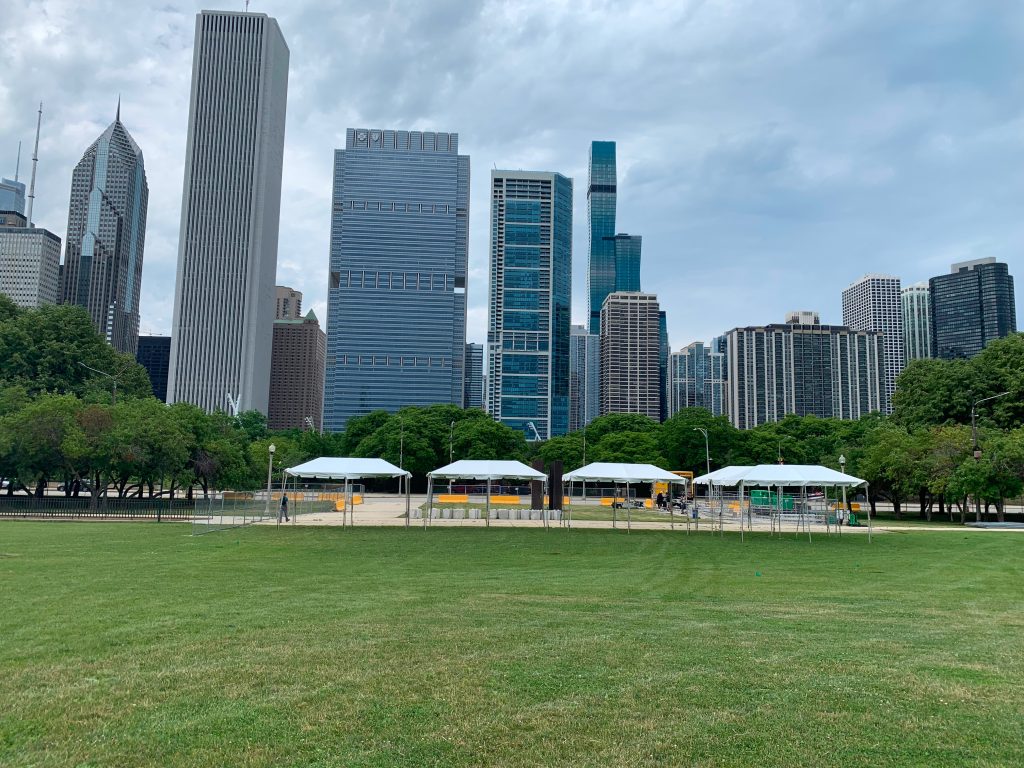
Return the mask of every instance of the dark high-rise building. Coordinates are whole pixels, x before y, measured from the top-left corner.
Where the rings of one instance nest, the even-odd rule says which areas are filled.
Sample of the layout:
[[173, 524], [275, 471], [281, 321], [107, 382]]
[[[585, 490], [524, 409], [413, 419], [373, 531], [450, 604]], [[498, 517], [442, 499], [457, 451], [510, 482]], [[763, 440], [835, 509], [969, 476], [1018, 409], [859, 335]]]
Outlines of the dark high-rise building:
[[326, 337], [311, 309], [303, 319], [286, 318], [274, 321], [267, 425], [271, 429], [321, 429], [323, 404]]
[[134, 355], [138, 341], [140, 292], [147, 218], [148, 188], [142, 152], [120, 121], [120, 103], [115, 120], [88, 148], [73, 172], [61, 291], [61, 303], [81, 305], [87, 309], [98, 332], [118, 351]]
[[283, 154], [290, 53], [276, 20], [260, 13], [204, 11], [197, 15], [185, 164], [168, 390], [169, 402], [190, 402], [208, 411], [232, 408], [267, 412], [273, 327]]
[[780, 420], [788, 414], [814, 415], [824, 418], [856, 419], [873, 411], [884, 411], [886, 400], [884, 381], [885, 361], [883, 335], [874, 331], [854, 331], [844, 326], [788, 323], [732, 329], [726, 336], [726, 399], [728, 415], [734, 426], [745, 429]]
[[669, 358], [671, 351], [667, 328], [667, 316], [665, 310], [659, 310], [659, 385], [661, 401], [660, 414], [660, 421], [664, 422], [668, 417], [668, 374]]
[[171, 343], [171, 336], [140, 336], [137, 342], [136, 361], [146, 369], [152, 388], [154, 397], [166, 403], [167, 395], [167, 385]]
[[583, 428], [600, 415], [600, 336], [589, 333], [586, 326], [572, 324], [570, 334], [570, 408], [569, 431], [573, 432]]
[[704, 408], [717, 417], [725, 412], [724, 397], [725, 375], [725, 354], [715, 350], [717, 340], [707, 347], [699, 340], [670, 355], [668, 391], [668, 411], [670, 417], [684, 409], [695, 407]]
[[620, 413], [639, 413], [660, 421], [662, 404], [661, 363], [661, 340], [658, 299], [654, 294], [635, 292], [614, 292], [607, 296], [602, 309], [600, 342], [601, 354], [601, 414]]
[[327, 330], [327, 365], [324, 416], [325, 430], [342, 431], [349, 419], [380, 409], [394, 412], [405, 406], [463, 402], [468, 248], [470, 157], [458, 153], [458, 135], [454, 133], [361, 129], [348, 129], [345, 149], [335, 151]]
[[932, 356], [946, 359], [974, 357], [992, 341], [1016, 332], [1016, 322], [1014, 284], [1007, 265], [990, 258], [952, 264], [950, 274], [933, 277], [929, 281]]
[[466, 347], [465, 360], [465, 383], [463, 403], [463, 408], [474, 408], [483, 409], [485, 401], [484, 378], [484, 345], [477, 343], [467, 343]]
[[545, 439], [568, 432], [569, 424], [569, 400], [572, 234], [572, 180], [555, 172], [497, 171], [491, 173], [491, 240], [488, 339], [488, 410], [494, 418], [532, 438]]
[[641, 291], [640, 274], [642, 240], [640, 236], [616, 233], [617, 175], [615, 141], [594, 141], [591, 146], [589, 166], [588, 192], [589, 244], [588, 284], [589, 312], [589, 331], [599, 336], [601, 311], [606, 297], [612, 292], [637, 292]]

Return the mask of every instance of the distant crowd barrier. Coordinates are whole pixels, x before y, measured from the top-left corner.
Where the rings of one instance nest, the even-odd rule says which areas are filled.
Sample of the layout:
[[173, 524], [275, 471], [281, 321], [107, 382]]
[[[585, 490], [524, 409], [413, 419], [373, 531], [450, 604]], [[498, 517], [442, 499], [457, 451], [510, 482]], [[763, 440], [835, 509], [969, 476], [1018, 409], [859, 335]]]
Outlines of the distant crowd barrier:
[[[505, 508], [497, 508], [491, 507], [489, 519], [494, 520], [522, 520], [543, 521], [546, 513], [548, 521], [555, 522], [562, 520], [562, 514], [560, 510], [540, 510]], [[488, 518], [486, 509], [472, 508], [468, 509], [458, 508], [431, 508], [428, 520], [480, 520]], [[421, 519], [425, 518], [425, 512], [419, 509], [411, 509], [410, 514], [411, 519]]]
[[94, 499], [87, 497], [67, 497], [49, 496], [41, 497], [15, 496], [0, 496], [0, 518], [80, 520], [91, 519], [120, 519], [166, 521], [187, 521], [191, 519], [195, 501], [183, 499], [150, 499], [101, 497]]

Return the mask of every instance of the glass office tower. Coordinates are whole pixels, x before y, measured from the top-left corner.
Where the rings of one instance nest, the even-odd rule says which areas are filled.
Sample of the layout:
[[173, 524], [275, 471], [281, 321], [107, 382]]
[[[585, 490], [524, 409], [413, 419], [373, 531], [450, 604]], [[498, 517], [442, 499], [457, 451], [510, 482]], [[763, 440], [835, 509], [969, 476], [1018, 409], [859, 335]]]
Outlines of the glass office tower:
[[593, 141], [590, 150], [587, 198], [589, 226], [589, 258], [588, 281], [589, 309], [589, 331], [599, 335], [601, 310], [605, 296], [616, 290], [615, 274], [615, 228], [617, 187], [616, 174], [616, 143], [611, 141]]
[[406, 405], [463, 404], [470, 161], [468, 156], [458, 154], [458, 134], [411, 131], [348, 129], [345, 150], [335, 151], [327, 330], [327, 356], [324, 407], [324, 430], [341, 432], [349, 419], [381, 409], [393, 412]]
[[1016, 332], [1015, 296], [1013, 278], [1008, 271], [1008, 265], [991, 257], [953, 264], [950, 273], [929, 279], [931, 343], [932, 356], [947, 359], [973, 357], [994, 340]]
[[492, 171], [491, 178], [492, 199], [488, 353], [488, 411], [498, 420], [525, 433], [529, 439], [545, 439], [568, 432], [571, 294], [572, 180], [554, 172]]
[[95, 328], [117, 350], [134, 356], [138, 346], [139, 306], [148, 203], [148, 186], [142, 152], [121, 121], [119, 104], [115, 121], [90, 145], [73, 171], [61, 293], [61, 303], [81, 305], [88, 310]]

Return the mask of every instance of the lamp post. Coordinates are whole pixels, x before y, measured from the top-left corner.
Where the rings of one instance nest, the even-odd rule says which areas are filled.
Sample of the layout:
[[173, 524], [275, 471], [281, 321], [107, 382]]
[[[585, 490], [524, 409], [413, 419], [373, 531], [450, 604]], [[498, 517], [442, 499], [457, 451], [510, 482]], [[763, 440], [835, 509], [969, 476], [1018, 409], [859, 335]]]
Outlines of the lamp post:
[[113, 382], [112, 387], [112, 406], [116, 404], [117, 378], [113, 375], [107, 372], [92, 367], [79, 360], [79, 365], [95, 373], [97, 373], [108, 378]]
[[277, 447], [272, 443], [268, 448], [269, 457], [268, 468], [267, 493], [265, 515], [268, 519], [270, 516], [270, 505], [272, 481], [273, 459]]
[[[583, 452], [582, 461], [584, 467], [587, 464], [586, 457], [586, 426], [582, 430], [582, 446]], [[582, 480], [582, 498], [584, 502], [586, 499], [586, 481]]]
[[[449, 464], [453, 463], [453, 445], [455, 421], [453, 420], [450, 425], [449, 458]], [[452, 492], [452, 478], [449, 478], [449, 494], [453, 493]]]
[[[842, 504], [843, 516], [846, 516], [847, 509], [846, 488], [845, 483], [842, 487]], [[845, 474], [846, 458], [842, 453], [838, 459], [842, 473]], [[837, 524], [837, 529], [841, 536], [841, 524]], [[827, 515], [827, 509], [826, 511], [826, 517]]]
[[1010, 392], [1004, 392], [999, 394], [977, 400], [972, 404], [971, 413], [972, 443], [973, 443], [973, 456], [976, 461], [980, 460], [982, 452], [978, 443], [976, 425], [976, 408], [979, 404], [1006, 396]]

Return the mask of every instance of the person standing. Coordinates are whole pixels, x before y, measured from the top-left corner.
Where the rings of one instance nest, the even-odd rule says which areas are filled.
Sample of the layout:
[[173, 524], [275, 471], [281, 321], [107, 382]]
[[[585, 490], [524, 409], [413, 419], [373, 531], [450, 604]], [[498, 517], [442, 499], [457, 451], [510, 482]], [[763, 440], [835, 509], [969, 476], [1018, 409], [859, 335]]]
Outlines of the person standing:
[[280, 523], [283, 516], [285, 522], [290, 522], [290, 519], [288, 515], [288, 498], [287, 494], [283, 494], [281, 500], [280, 506], [279, 508], [278, 523]]

